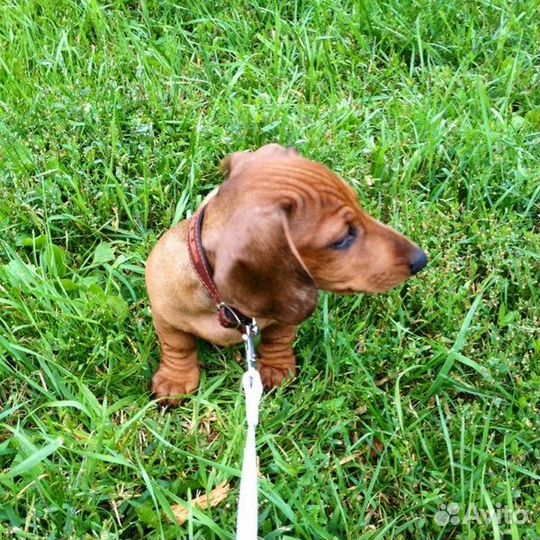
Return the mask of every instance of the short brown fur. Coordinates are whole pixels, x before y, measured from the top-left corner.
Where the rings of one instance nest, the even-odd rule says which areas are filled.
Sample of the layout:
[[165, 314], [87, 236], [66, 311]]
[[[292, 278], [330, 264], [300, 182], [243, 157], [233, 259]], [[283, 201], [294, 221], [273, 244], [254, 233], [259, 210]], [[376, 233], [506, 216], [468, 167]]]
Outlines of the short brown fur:
[[[360, 206], [353, 189], [324, 166], [303, 158], [294, 150], [271, 143], [254, 152], [238, 152], [223, 161], [222, 168], [227, 178], [218, 190], [209, 195], [202, 233], [202, 243], [214, 272], [214, 279], [223, 300], [246, 315], [256, 318], [262, 331], [259, 366], [264, 387], [274, 387], [297, 372], [292, 348], [297, 326], [311, 314], [317, 303], [318, 289], [344, 294], [360, 292], [378, 293], [386, 291], [411, 277], [411, 262], [421, 252], [415, 244], [402, 235], [368, 215]], [[198, 386], [200, 370], [196, 349], [196, 337], [225, 346], [241, 342], [240, 331], [220, 327], [212, 300], [199, 281], [190, 263], [187, 248], [187, 221], [183, 221], [163, 235], [153, 250], [147, 262], [146, 278], [155, 326], [162, 348], [161, 364], [153, 379], [153, 390], [158, 397], [176, 403], [174, 396], [193, 392]], [[356, 236], [346, 250], [334, 245], [347, 235], [352, 230]]]

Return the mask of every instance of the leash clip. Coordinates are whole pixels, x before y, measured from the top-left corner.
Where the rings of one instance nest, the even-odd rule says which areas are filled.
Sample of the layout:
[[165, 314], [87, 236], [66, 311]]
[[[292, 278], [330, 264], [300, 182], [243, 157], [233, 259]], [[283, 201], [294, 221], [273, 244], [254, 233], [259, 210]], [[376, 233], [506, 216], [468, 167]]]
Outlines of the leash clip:
[[259, 333], [259, 329], [255, 319], [252, 319], [250, 323], [244, 326], [244, 332], [241, 338], [244, 340], [245, 352], [246, 364], [248, 371], [251, 369], [256, 369], [256, 353], [254, 339]]
[[247, 369], [242, 378], [242, 384], [245, 392], [246, 412], [246, 417], [248, 426], [257, 426], [258, 424], [260, 398], [262, 394], [262, 384], [256, 364], [256, 354], [254, 338], [260, 332], [254, 318], [252, 322], [244, 327], [244, 333], [242, 337], [244, 341], [245, 349], [245, 354]]

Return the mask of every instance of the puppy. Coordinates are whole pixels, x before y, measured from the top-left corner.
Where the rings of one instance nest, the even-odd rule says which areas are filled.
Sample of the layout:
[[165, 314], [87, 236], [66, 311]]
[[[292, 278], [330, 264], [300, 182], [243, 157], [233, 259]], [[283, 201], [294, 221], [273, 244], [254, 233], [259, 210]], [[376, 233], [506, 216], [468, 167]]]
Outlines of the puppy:
[[[301, 157], [294, 149], [269, 144], [254, 152], [238, 152], [225, 159], [222, 165], [227, 180], [205, 200], [204, 220], [200, 230], [200, 247], [209, 267], [208, 276], [213, 282], [223, 302], [247, 317], [255, 317], [261, 332], [259, 368], [264, 387], [274, 387], [297, 373], [292, 346], [298, 325], [312, 313], [317, 303], [318, 289], [344, 294], [385, 292], [421, 270], [427, 263], [426, 254], [407, 238], [369, 215], [360, 207], [354, 190], [324, 166]], [[152, 388], [157, 397], [175, 405], [174, 395], [193, 393], [199, 384], [200, 370], [195, 339], [201, 338], [221, 346], [228, 346], [242, 342], [241, 330], [223, 326], [218, 319], [216, 301], [200, 280], [190, 259], [188, 240], [191, 220], [185, 220], [165, 233], [153, 250], [147, 262], [146, 281], [155, 326], [161, 345], [161, 364], [154, 376]]]

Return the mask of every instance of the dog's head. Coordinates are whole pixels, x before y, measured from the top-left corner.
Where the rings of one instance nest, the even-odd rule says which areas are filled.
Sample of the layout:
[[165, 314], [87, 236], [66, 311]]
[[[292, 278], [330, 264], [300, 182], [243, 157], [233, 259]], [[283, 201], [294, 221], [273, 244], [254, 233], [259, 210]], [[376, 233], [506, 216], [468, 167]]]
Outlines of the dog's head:
[[421, 270], [428, 263], [425, 253], [404, 236], [370, 216], [362, 209], [352, 188], [324, 166], [300, 157], [294, 149], [287, 149], [272, 143], [254, 152], [235, 153], [223, 162], [223, 169], [228, 178], [215, 197], [215, 211], [226, 214], [220, 238], [214, 249], [215, 269], [214, 278], [224, 300], [248, 315], [276, 320], [286, 324], [297, 324], [309, 316], [317, 303], [317, 288], [346, 295], [361, 292], [375, 293], [387, 291]]

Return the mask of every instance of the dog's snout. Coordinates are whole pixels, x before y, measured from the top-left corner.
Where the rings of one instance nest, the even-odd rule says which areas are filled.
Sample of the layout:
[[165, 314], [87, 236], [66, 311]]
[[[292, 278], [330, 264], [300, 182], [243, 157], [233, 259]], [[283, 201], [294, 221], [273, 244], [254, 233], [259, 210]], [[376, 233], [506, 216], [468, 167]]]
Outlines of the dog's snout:
[[421, 271], [426, 265], [428, 261], [427, 255], [423, 250], [419, 249], [415, 249], [413, 253], [411, 254], [410, 259], [410, 264], [409, 262], [410, 267], [411, 275], [414, 275]]

